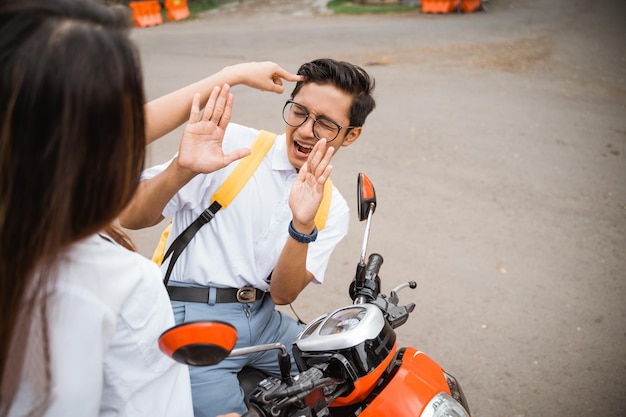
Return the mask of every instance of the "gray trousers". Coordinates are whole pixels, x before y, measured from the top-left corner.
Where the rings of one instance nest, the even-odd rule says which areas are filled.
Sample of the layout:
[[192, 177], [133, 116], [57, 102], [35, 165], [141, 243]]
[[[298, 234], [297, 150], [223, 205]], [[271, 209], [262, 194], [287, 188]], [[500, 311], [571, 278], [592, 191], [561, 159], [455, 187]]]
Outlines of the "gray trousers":
[[[227, 322], [237, 328], [238, 336], [235, 348], [280, 342], [284, 344], [290, 353], [293, 342], [303, 326], [287, 315], [275, 309], [275, 304], [267, 293], [263, 298], [252, 303], [199, 303], [172, 301], [176, 324], [203, 320]], [[271, 350], [265, 352], [226, 358], [220, 364], [204, 367], [189, 366], [191, 381], [194, 412], [195, 417], [212, 417], [233, 412], [244, 414], [247, 410], [236, 374], [245, 366], [251, 366], [272, 375], [280, 376], [277, 359], [278, 350]], [[297, 373], [297, 368], [292, 359], [292, 373]]]

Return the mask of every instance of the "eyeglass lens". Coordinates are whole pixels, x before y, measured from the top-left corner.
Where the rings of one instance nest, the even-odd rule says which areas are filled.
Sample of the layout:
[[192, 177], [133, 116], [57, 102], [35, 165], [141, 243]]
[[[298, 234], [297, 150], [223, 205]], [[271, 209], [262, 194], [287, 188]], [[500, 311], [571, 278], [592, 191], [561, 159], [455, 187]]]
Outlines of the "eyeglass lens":
[[[308, 110], [300, 104], [288, 101], [283, 110], [283, 120], [289, 125], [293, 127], [298, 127], [304, 124], [310, 116]], [[325, 118], [321, 117], [317, 119], [314, 119], [313, 128], [313, 132], [317, 139], [325, 138], [328, 141], [334, 140], [338, 135], [342, 127], [338, 125], [334, 122]]]

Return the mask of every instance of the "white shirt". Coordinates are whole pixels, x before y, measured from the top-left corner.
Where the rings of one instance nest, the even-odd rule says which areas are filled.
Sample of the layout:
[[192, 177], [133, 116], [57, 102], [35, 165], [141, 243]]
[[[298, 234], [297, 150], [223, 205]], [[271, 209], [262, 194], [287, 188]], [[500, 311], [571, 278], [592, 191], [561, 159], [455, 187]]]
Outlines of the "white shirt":
[[[50, 299], [49, 310], [50, 363], [52, 379], [51, 404], [46, 413], [45, 417], [136, 416], [193, 417], [188, 368], [165, 356], [158, 348], [158, 337], [168, 328], [174, 325], [173, 312], [158, 267], [153, 263], [140, 255], [127, 250], [99, 235], [94, 235], [72, 246], [58, 267], [59, 279], [54, 287], [55, 295]], [[10, 416], [25, 416], [28, 409], [41, 400], [33, 387], [37, 382], [29, 377], [29, 366], [36, 366], [27, 353], [25, 374]], [[30, 340], [29, 350], [38, 345], [39, 340]]]
[[[288, 160], [285, 134], [276, 137], [272, 147], [245, 186], [228, 206], [220, 210], [213, 219], [199, 230], [176, 262], [169, 280], [208, 286], [237, 288], [250, 285], [262, 290], [269, 290], [267, 279], [276, 264], [288, 237], [288, 226], [293, 216], [288, 204], [289, 192], [298, 173]], [[197, 176], [182, 188], [165, 207], [162, 213], [164, 217], [175, 215], [167, 246], [211, 204], [211, 198], [239, 162], [235, 162], [227, 167], [211, 174]], [[334, 186], [331, 205], [325, 227], [319, 232], [317, 240], [309, 245], [306, 266], [319, 284], [323, 282], [326, 268], [334, 247], [348, 232], [349, 206]], [[251, 146], [258, 134], [258, 130], [231, 123], [227, 127], [223, 145], [224, 152], [228, 153], [238, 148]], [[145, 170], [142, 179], [150, 178], [162, 172], [170, 162]], [[163, 263], [163, 273], [167, 268], [169, 259]]]

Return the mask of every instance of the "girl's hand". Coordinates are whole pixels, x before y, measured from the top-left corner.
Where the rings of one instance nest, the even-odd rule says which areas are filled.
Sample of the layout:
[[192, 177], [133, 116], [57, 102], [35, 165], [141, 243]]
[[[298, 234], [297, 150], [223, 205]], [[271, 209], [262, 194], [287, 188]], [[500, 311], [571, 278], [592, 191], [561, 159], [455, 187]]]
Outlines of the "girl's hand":
[[251, 62], [239, 64], [224, 68], [223, 71], [227, 71], [238, 79], [240, 83], [262, 91], [268, 91], [282, 94], [284, 90], [283, 84], [283, 80], [291, 82], [295, 82], [304, 80], [303, 76], [293, 74], [285, 70], [274, 62], [267, 61], [265, 62]]

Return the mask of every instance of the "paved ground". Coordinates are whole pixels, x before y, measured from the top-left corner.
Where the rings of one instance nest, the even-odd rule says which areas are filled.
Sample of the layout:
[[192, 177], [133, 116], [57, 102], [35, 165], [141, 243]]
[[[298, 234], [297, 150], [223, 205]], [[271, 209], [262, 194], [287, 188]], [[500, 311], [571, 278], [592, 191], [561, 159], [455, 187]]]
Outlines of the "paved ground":
[[[133, 31], [143, 57], [148, 96], [155, 97], [235, 62], [272, 59], [294, 72], [305, 61], [327, 55], [361, 64], [377, 78], [377, 108], [366, 123], [364, 135], [355, 145], [338, 153], [333, 178], [355, 211], [356, 173], [365, 171], [374, 182], [379, 200], [369, 246], [386, 257], [381, 273], [385, 290], [411, 278], [419, 283], [418, 291], [401, 294], [418, 305], [412, 318], [399, 332], [401, 343], [413, 345], [429, 354], [462, 381], [475, 417], [594, 415], [626, 415], [626, 171], [626, 8], [621, 1], [589, 2], [578, 0], [490, 0], [487, 13], [464, 15], [427, 15], [415, 14], [339, 17], [324, 13], [324, 2], [243, 0], [222, 11], [208, 13], [199, 20]], [[306, 321], [347, 302], [347, 289], [359, 255], [363, 225], [353, 221], [350, 233], [337, 249], [324, 286], [309, 288], [293, 306]], [[234, 121], [276, 131], [282, 130], [280, 111], [287, 94], [280, 96], [237, 87]], [[151, 162], [161, 162], [176, 150], [179, 131], [151, 147]], [[133, 234], [143, 253], [150, 255], [161, 226]]]

